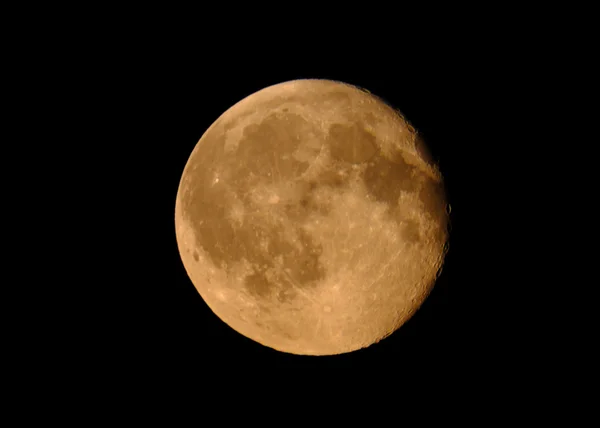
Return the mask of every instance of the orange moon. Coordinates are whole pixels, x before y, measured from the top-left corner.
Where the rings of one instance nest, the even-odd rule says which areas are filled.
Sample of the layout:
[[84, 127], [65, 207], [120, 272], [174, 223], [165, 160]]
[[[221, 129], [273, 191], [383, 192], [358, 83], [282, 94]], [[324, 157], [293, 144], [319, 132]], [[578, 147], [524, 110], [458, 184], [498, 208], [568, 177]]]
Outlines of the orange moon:
[[442, 176], [417, 132], [399, 112], [366, 90], [337, 81], [310, 79], [285, 82], [265, 88], [243, 99], [220, 116], [202, 136], [187, 161], [179, 185], [175, 207], [176, 239], [183, 264], [194, 286], [216, 316], [243, 335], [263, 345], [287, 353], [307, 355], [329, 355], [345, 353], [368, 347], [394, 332], [414, 314], [432, 290], [446, 255], [448, 238], [448, 212]]

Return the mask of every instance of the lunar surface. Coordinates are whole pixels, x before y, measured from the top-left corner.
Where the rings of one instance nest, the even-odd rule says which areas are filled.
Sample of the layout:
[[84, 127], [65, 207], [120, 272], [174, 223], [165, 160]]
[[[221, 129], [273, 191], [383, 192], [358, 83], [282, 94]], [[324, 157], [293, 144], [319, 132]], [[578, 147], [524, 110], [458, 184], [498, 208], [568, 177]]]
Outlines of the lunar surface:
[[432, 289], [442, 267], [448, 240], [448, 213], [442, 176], [415, 130], [402, 115], [370, 92], [344, 83], [325, 80], [296, 80], [268, 87], [245, 98], [220, 116], [204, 134], [189, 157], [182, 174], [175, 205], [175, 222], [178, 247], [185, 268], [196, 289], [215, 314], [236, 331], [257, 342], [283, 352], [307, 355], [328, 355], [344, 353], [367, 347], [394, 332], [414, 314]]

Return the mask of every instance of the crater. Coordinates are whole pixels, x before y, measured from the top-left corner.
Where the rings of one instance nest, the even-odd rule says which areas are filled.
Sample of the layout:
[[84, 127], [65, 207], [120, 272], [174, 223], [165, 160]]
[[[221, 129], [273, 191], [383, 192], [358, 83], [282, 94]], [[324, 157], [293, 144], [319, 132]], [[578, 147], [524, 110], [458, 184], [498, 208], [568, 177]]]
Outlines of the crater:
[[296, 298], [297, 294], [296, 290], [292, 288], [287, 288], [280, 290], [277, 294], [277, 300], [282, 303], [284, 303], [292, 301]]
[[355, 164], [365, 162], [375, 155], [376, 151], [376, 137], [363, 128], [354, 123], [350, 125], [334, 124], [329, 128], [328, 140], [330, 147], [332, 158]]

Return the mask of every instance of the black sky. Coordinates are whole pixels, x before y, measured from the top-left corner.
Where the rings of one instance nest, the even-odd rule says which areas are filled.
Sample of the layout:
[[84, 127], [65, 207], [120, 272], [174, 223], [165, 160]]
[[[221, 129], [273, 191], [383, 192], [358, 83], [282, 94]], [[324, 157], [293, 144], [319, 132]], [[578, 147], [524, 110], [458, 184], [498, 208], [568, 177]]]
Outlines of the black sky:
[[[498, 77], [503, 70], [494, 59], [442, 49], [438, 52], [424, 51], [406, 61], [393, 55], [372, 57], [347, 54], [312, 56], [304, 49], [284, 57], [265, 51], [253, 56], [243, 51], [222, 53], [161, 47], [142, 50], [122, 50], [109, 64], [101, 64], [93, 94], [106, 108], [101, 119], [111, 125], [99, 130], [103, 140], [98, 149], [107, 162], [103, 188], [110, 203], [100, 209], [106, 216], [111, 244], [102, 289], [109, 302], [96, 328], [103, 344], [98, 346], [112, 371], [141, 379], [203, 379], [218, 370], [258, 371], [276, 379], [283, 372], [304, 370], [315, 373], [340, 368], [356, 374], [375, 373], [400, 378], [417, 373], [477, 379], [482, 372], [495, 377], [507, 358], [515, 358], [518, 346], [509, 339], [505, 322], [499, 319], [499, 300], [506, 291], [506, 279], [502, 267], [512, 263], [500, 241], [508, 225], [497, 222], [511, 181], [497, 175], [500, 164], [508, 162], [502, 150], [492, 150], [511, 132], [500, 126], [506, 105], [505, 82]], [[338, 80], [366, 88], [400, 110], [422, 134], [443, 174], [452, 211], [450, 249], [436, 288], [415, 316], [396, 333], [370, 348], [345, 355], [319, 358], [287, 355], [259, 345], [235, 332], [211, 312], [188, 278], [178, 254], [174, 225], [174, 206], [179, 180], [189, 154], [206, 129], [234, 103], [266, 86], [297, 78], [324, 78]]]

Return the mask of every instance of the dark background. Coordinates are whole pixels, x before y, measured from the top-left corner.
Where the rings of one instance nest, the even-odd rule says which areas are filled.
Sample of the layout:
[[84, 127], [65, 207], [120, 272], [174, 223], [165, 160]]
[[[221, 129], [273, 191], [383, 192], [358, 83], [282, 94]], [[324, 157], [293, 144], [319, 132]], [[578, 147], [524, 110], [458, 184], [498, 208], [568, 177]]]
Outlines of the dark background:
[[[127, 404], [137, 399], [188, 391], [247, 402], [272, 380], [287, 382], [289, 389], [271, 389], [273, 395], [298, 389], [296, 381], [306, 377], [313, 386], [302, 402], [291, 402], [292, 417], [314, 403], [314, 392], [330, 394], [343, 389], [329, 378], [339, 374], [352, 383], [365, 377], [387, 388], [347, 390], [362, 397], [378, 391], [410, 391], [417, 386], [424, 388], [423, 402], [437, 393], [442, 379], [451, 390], [438, 395], [470, 405], [461, 393], [469, 386], [470, 398], [502, 394], [507, 383], [510, 396], [520, 392], [529, 407], [532, 395], [526, 385], [549, 386], [559, 371], [576, 380], [570, 369], [580, 365], [580, 355], [557, 335], [563, 333], [576, 341], [579, 328], [562, 327], [567, 309], [579, 310], [582, 293], [593, 280], [572, 278], [586, 263], [579, 260], [562, 279], [556, 274], [566, 266], [563, 254], [579, 246], [560, 244], [563, 237], [576, 235], [593, 245], [579, 212], [594, 212], [588, 194], [581, 198], [571, 193], [585, 181], [578, 162], [590, 154], [594, 138], [576, 138], [571, 134], [587, 121], [564, 118], [576, 106], [594, 105], [588, 86], [578, 86], [582, 73], [576, 59], [590, 58], [583, 10], [568, 19], [580, 32], [567, 28], [565, 7], [550, 18], [545, 10], [505, 7], [486, 10], [436, 6], [419, 15], [369, 5], [339, 10], [330, 18], [319, 7], [291, 5], [264, 14], [264, 23], [227, 3], [223, 12], [202, 10], [169, 15], [163, 5], [71, 10], [53, 5], [10, 16], [5, 54], [5, 93], [14, 92], [6, 122], [18, 129], [5, 143], [6, 191], [22, 184], [21, 200], [3, 210], [18, 217], [4, 225], [23, 245], [7, 246], [10, 260], [25, 260], [15, 277], [7, 276], [3, 289], [22, 291], [23, 300], [4, 299], [8, 331], [18, 339], [4, 353], [17, 356], [17, 364], [5, 366], [27, 398], [41, 390], [41, 402], [59, 402], [72, 413], [74, 403], [59, 390], [100, 406], [88, 415], [96, 419], [116, 394]], [[441, 277], [428, 300], [408, 323], [387, 339], [364, 350], [333, 357], [304, 357], [279, 353], [248, 340], [225, 325], [206, 306], [187, 277], [178, 255], [174, 226], [174, 206], [179, 179], [191, 150], [211, 123], [237, 101], [267, 86], [296, 78], [329, 78], [362, 86], [396, 106], [425, 137], [443, 173], [452, 210], [450, 248]], [[558, 100], [561, 93], [585, 96], [588, 102]], [[40, 413], [30, 399], [20, 416]], [[228, 395], [215, 394], [206, 384], [223, 384]], [[574, 165], [576, 185], [566, 184]], [[567, 222], [559, 208], [577, 215]], [[254, 376], [253, 383], [243, 382], [241, 375]], [[503, 412], [507, 397], [501, 396], [499, 413]], [[22, 149], [24, 155], [9, 153], [12, 148]]]
[[[272, 389], [271, 394], [284, 396], [306, 378], [312, 391], [290, 405], [292, 416], [315, 403], [316, 391], [332, 395], [344, 388], [330, 378], [339, 375], [355, 385], [366, 378], [386, 388], [347, 390], [362, 397], [378, 392], [426, 390], [415, 398], [427, 402], [444, 382], [449, 389], [439, 396], [469, 406], [463, 390], [483, 400], [502, 394], [506, 384], [511, 397], [520, 392], [527, 406], [532, 402], [528, 384], [544, 390], [561, 370], [575, 380], [570, 369], [579, 365], [579, 354], [558, 337], [567, 309], [579, 309], [580, 296], [593, 281], [572, 279], [584, 261], [559, 279], [557, 273], [565, 264], [562, 253], [578, 247], [561, 245], [562, 237], [576, 235], [593, 244], [579, 212], [594, 212], [588, 195], [579, 199], [565, 179], [568, 164], [578, 170], [572, 176], [584, 183], [578, 161], [589, 153], [594, 140], [571, 135], [585, 120], [566, 120], [563, 114], [584, 103], [559, 101], [560, 92], [583, 96], [593, 104], [588, 87], [576, 87], [581, 75], [574, 59], [590, 57], [585, 35], [568, 38], [564, 7], [551, 19], [537, 7], [528, 14], [520, 8], [473, 9], [437, 6], [420, 15], [368, 5], [327, 15], [317, 7], [290, 4], [274, 15], [264, 12], [265, 23], [244, 14], [239, 5], [226, 5], [224, 12], [203, 10], [169, 16], [163, 5], [83, 11], [39, 6], [8, 20], [14, 25], [7, 35], [5, 92], [14, 91], [15, 100], [7, 101], [19, 139], [7, 138], [5, 147], [22, 149], [23, 157], [5, 151], [6, 190], [21, 183], [23, 204], [7, 205], [5, 211], [18, 217], [5, 228], [15, 233], [23, 246], [6, 247], [12, 258], [26, 260], [15, 277], [7, 277], [4, 291], [19, 290], [25, 295], [22, 301], [5, 298], [8, 331], [19, 339], [5, 350], [19, 359], [5, 370], [16, 378], [25, 398], [41, 390], [41, 402], [59, 402], [72, 413], [73, 402], [59, 391], [100, 406], [88, 415], [96, 419], [116, 394], [127, 404], [137, 400], [148, 409], [146, 398], [191, 391], [221, 400], [263, 398], [259, 391], [274, 379], [288, 384], [288, 389]], [[429, 298], [413, 318], [390, 337], [364, 350], [333, 357], [307, 357], [283, 354], [255, 343], [233, 331], [209, 310], [188, 278], [178, 255], [174, 225], [174, 204], [179, 180], [189, 154], [206, 129], [233, 104], [266, 86], [297, 78], [331, 78], [364, 87], [399, 109], [423, 135], [444, 175], [452, 211], [450, 246], [441, 277]], [[207, 384], [223, 384], [226, 395], [216, 394]], [[30, 401], [22, 414], [42, 413]], [[575, 342], [578, 328], [561, 328]], [[576, 214], [576, 221], [566, 221], [560, 209]], [[507, 398], [501, 395], [499, 413], [503, 412]], [[580, 26], [580, 10], [570, 23]]]
[[[101, 215], [99, 235], [108, 248], [100, 260], [93, 261], [98, 293], [107, 299], [94, 322], [94, 335], [84, 334], [90, 341], [89, 359], [101, 356], [102, 366], [111, 373], [146, 384], [165, 382], [185, 383], [238, 373], [261, 373], [262, 379], [280, 379], [282, 374], [301, 373], [319, 374], [337, 370], [372, 377], [408, 379], [418, 375], [478, 381], [483, 377], [502, 377], [519, 357], [519, 343], [512, 335], [511, 318], [501, 303], [514, 278], [505, 273], [514, 271], [515, 258], [506, 252], [505, 235], [513, 220], [505, 202], [514, 185], [509, 174], [517, 168], [498, 146], [513, 131], [506, 126], [512, 71], [495, 56], [487, 57], [477, 51], [449, 49], [421, 52], [421, 57], [373, 53], [362, 56], [324, 48], [318, 56], [306, 48], [278, 55], [268, 50], [213, 51], [155, 47], [118, 50], [108, 63], [99, 63], [90, 85], [99, 105], [97, 159], [107, 160], [92, 184], [104, 202], [93, 209]], [[174, 208], [179, 181], [188, 157], [203, 133], [223, 112], [243, 98], [267, 86], [301, 77], [339, 80], [365, 88], [400, 110], [423, 136], [444, 176], [451, 209], [451, 233], [449, 250], [442, 272], [433, 292], [413, 318], [390, 337], [366, 349], [338, 356], [313, 357], [285, 354], [257, 344], [231, 329], [208, 308], [187, 276], [179, 256], [175, 235]]]

